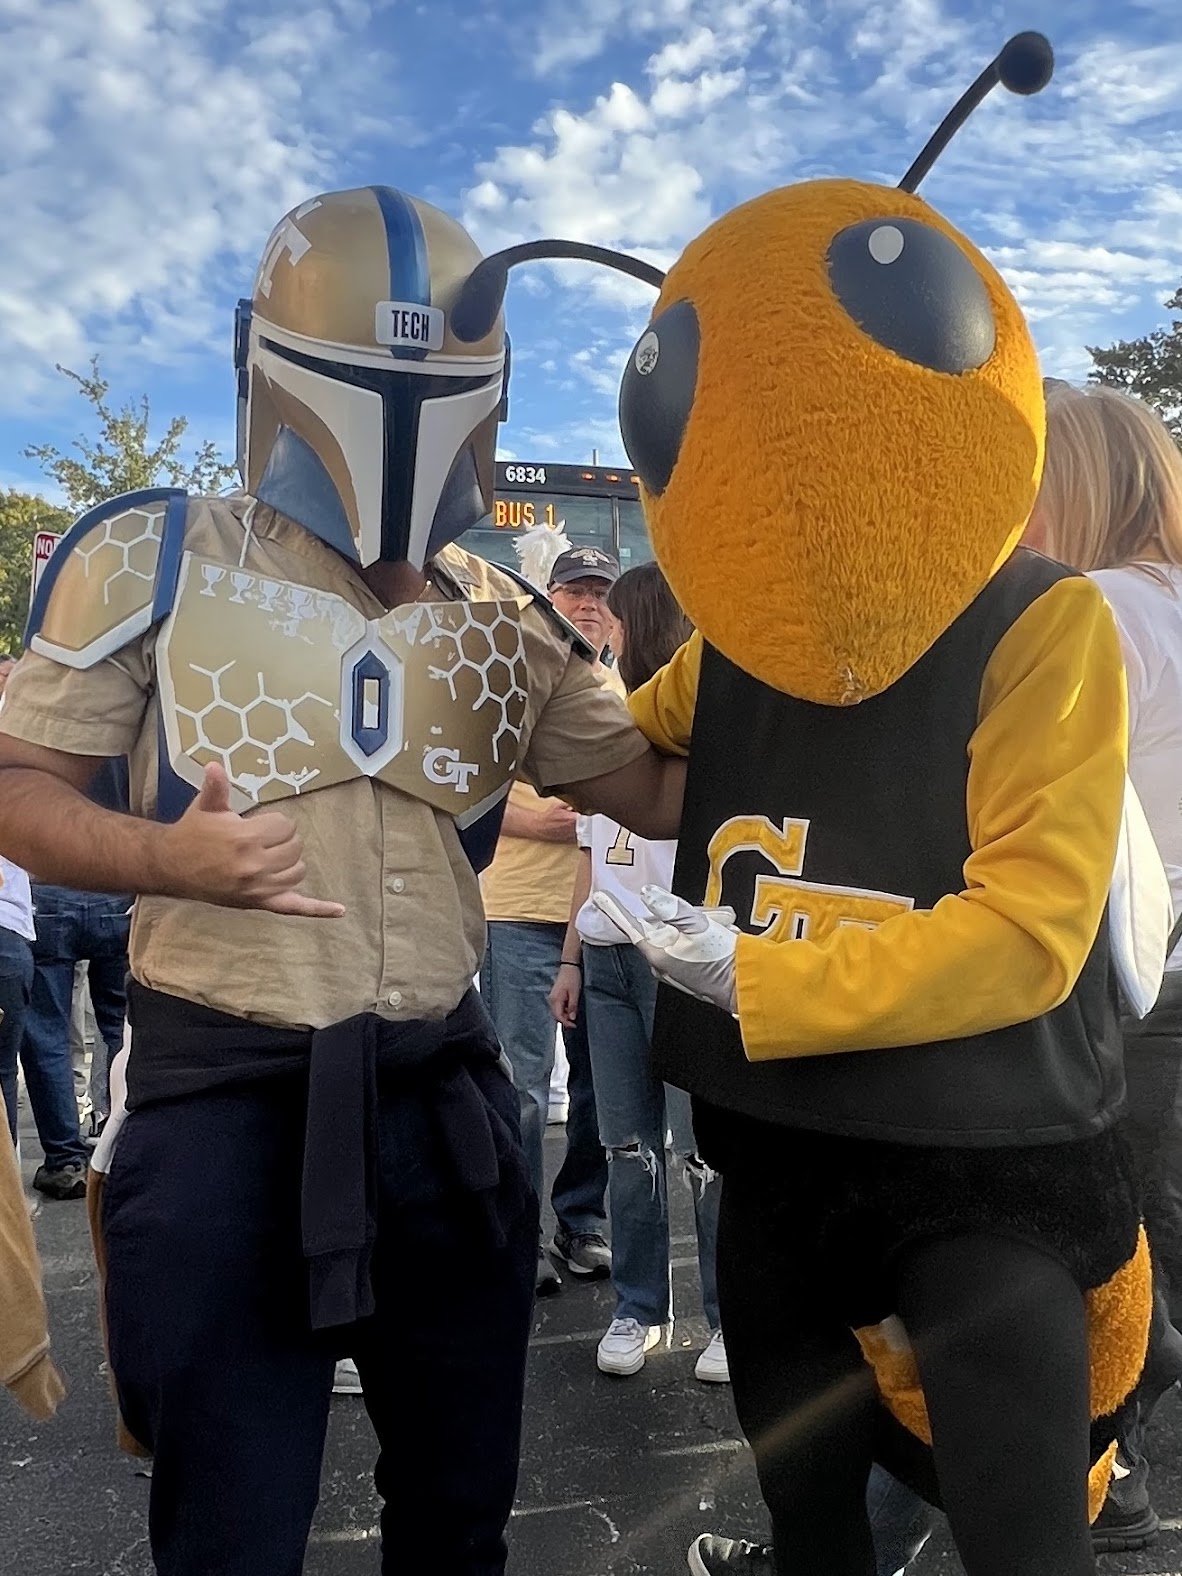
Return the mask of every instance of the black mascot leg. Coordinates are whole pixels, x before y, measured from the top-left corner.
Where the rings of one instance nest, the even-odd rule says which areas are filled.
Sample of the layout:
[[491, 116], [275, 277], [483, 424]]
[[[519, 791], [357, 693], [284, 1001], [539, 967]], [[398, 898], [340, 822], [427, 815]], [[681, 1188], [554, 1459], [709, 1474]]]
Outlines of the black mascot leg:
[[865, 1504], [877, 1409], [874, 1379], [849, 1328], [821, 1307], [822, 1286], [815, 1261], [802, 1247], [802, 1234], [790, 1204], [772, 1202], [761, 1188], [726, 1177], [722, 1191], [717, 1262], [722, 1317], [737, 1415], [755, 1456], [762, 1494], [771, 1514], [778, 1573], [822, 1573], [826, 1576], [875, 1576], [875, 1553]]
[[1003, 1237], [981, 1234], [916, 1243], [906, 1251], [898, 1267], [898, 1310], [914, 1347], [931, 1423], [936, 1472], [950, 1526], [967, 1576], [1093, 1576], [1096, 1569], [1087, 1517], [1089, 1422], [1088, 1342], [1084, 1299], [1067, 1268], [1040, 1248]]

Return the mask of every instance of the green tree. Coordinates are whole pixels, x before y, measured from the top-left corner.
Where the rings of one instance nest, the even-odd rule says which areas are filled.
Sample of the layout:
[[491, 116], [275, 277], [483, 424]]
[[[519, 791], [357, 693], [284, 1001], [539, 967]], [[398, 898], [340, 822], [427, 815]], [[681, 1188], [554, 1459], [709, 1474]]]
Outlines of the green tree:
[[47, 502], [44, 498], [15, 490], [0, 489], [0, 652], [19, 653], [29, 608], [34, 536], [39, 530], [62, 534], [69, 526], [72, 518], [69, 511]]
[[[1095, 365], [1089, 375], [1089, 381], [1123, 390], [1142, 399], [1160, 415], [1178, 442], [1182, 444], [1182, 317], [1175, 315], [1168, 326], [1131, 341], [1120, 341], [1106, 348], [1087, 347]], [[1176, 314], [1182, 313], [1182, 288], [1164, 303], [1166, 310]]]
[[61, 489], [71, 510], [79, 514], [105, 500], [132, 491], [165, 484], [204, 494], [221, 492], [236, 474], [234, 465], [226, 463], [211, 440], [201, 443], [189, 459], [182, 458], [181, 445], [188, 428], [187, 417], [173, 416], [161, 438], [153, 444], [149, 440], [150, 408], [147, 396], [128, 401], [117, 411], [108, 403], [109, 382], [101, 376], [98, 356], [92, 358], [90, 375], [84, 376], [59, 365], [58, 370], [71, 379], [90, 406], [98, 427], [96, 438], [80, 437], [72, 445], [79, 457], [63, 453], [53, 445], [31, 445], [24, 450], [25, 457], [36, 459], [47, 476]]

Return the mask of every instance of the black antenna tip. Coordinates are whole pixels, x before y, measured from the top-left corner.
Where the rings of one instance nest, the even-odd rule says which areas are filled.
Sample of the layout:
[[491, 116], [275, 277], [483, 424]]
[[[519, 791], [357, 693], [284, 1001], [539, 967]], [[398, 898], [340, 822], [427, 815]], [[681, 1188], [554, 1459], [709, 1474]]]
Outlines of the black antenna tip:
[[998, 79], [1006, 89], [1019, 95], [1031, 95], [1039, 92], [1050, 82], [1054, 68], [1054, 57], [1051, 44], [1045, 36], [1029, 30], [1014, 36], [1004, 46], [997, 58]]

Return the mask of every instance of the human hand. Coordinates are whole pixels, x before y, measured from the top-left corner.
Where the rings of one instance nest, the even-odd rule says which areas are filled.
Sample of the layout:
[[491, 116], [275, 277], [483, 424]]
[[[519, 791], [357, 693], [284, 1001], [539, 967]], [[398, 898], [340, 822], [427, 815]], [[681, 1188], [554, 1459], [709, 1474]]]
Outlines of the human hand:
[[577, 813], [562, 801], [556, 801], [536, 813], [537, 835], [539, 840], [562, 844], [574, 844], [576, 840]]
[[580, 967], [564, 962], [559, 968], [554, 984], [547, 998], [554, 1017], [562, 1027], [573, 1028], [576, 1022], [582, 987], [582, 976]]
[[161, 831], [168, 894], [226, 907], [263, 910], [291, 916], [335, 918], [345, 913], [343, 905], [306, 896], [298, 890], [306, 874], [301, 840], [291, 819], [275, 810], [241, 815], [230, 808], [230, 784], [224, 769], [214, 762], [206, 766], [201, 790], [179, 821]]
[[738, 937], [733, 909], [698, 909], [663, 889], [647, 885], [640, 891], [647, 915], [633, 914], [608, 893], [594, 892], [591, 900], [633, 943], [659, 979], [688, 994], [710, 1002], [735, 1017], [737, 1010], [735, 979], [735, 954]]

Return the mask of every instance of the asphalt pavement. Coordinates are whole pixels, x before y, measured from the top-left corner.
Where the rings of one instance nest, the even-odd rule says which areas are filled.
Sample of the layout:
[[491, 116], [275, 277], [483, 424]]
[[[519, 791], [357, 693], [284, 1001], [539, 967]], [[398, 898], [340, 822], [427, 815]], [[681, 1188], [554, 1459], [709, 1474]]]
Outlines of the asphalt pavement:
[[[639, 1376], [625, 1380], [606, 1378], [595, 1367], [595, 1346], [612, 1314], [608, 1287], [570, 1284], [537, 1306], [531, 1352], [523, 1467], [511, 1536], [510, 1576], [683, 1576], [688, 1543], [703, 1529], [758, 1536], [767, 1526], [748, 1453], [736, 1426], [728, 1387], [703, 1385], [693, 1378], [693, 1363], [707, 1336], [697, 1303], [691, 1200], [682, 1188], [673, 1188], [675, 1300], [689, 1316], [677, 1324], [673, 1346], [653, 1353]], [[95, 1280], [83, 1203], [46, 1203], [37, 1219], [57, 1359], [69, 1383], [69, 1397], [54, 1423], [36, 1427], [0, 1396], [0, 1570], [4, 1576], [153, 1576], [145, 1529], [149, 1484], [142, 1465], [118, 1453], [98, 1331]], [[370, 1477], [377, 1447], [359, 1397], [334, 1397], [321, 1497], [304, 1576], [377, 1576], [377, 1502]], [[1165, 1528], [1156, 1546], [1142, 1554], [1104, 1559], [1101, 1571], [1182, 1576], [1182, 1404], [1171, 1398], [1154, 1426], [1155, 1500]], [[947, 1539], [938, 1533], [911, 1569], [913, 1576], [964, 1576]], [[563, 1130], [551, 1128], [546, 1142], [551, 1162], [558, 1158]], [[26, 1174], [36, 1165], [35, 1138], [24, 1139]]]

